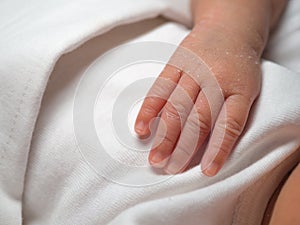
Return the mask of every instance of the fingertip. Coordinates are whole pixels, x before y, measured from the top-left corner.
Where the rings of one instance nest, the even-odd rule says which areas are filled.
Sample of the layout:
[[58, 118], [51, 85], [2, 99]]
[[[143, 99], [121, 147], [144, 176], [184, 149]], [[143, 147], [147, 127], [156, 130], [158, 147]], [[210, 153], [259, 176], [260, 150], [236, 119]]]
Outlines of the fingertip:
[[214, 162], [213, 161], [210, 165], [206, 166], [201, 165], [201, 170], [203, 174], [209, 177], [212, 177], [216, 175], [219, 171], [221, 167], [218, 163]]
[[138, 120], [140, 121], [136, 121], [136, 123], [134, 127], [135, 132], [141, 137], [147, 136], [148, 133], [146, 124], [145, 123], [143, 120]]
[[169, 159], [169, 157], [164, 155], [161, 151], [157, 151], [154, 153], [151, 152], [148, 157], [148, 162], [149, 160], [150, 165], [156, 168], [161, 168], [165, 167], [165, 166], [167, 163]]

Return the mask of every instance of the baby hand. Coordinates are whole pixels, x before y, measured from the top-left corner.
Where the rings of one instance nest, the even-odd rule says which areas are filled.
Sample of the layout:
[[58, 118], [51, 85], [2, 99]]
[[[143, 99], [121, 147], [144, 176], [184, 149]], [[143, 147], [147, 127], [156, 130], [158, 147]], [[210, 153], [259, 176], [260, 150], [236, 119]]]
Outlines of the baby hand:
[[[161, 118], [155, 136], [153, 145], [149, 155], [149, 161], [152, 166], [163, 168], [167, 173], [175, 174], [183, 171], [187, 166], [197, 151], [204, 143], [207, 137], [211, 133], [206, 150], [201, 162], [201, 168], [204, 174], [211, 176], [215, 175], [224, 164], [245, 126], [251, 106], [260, 92], [261, 80], [260, 59], [268, 33], [267, 12], [262, 11], [258, 1], [254, 4], [246, 0], [239, 10], [238, 5], [224, 4], [224, 8], [220, 7], [225, 1], [198, 1], [196, 5], [197, 11], [201, 18], [195, 16], [196, 24], [191, 32], [183, 41], [170, 60], [170, 64], [166, 66], [150, 90], [142, 105], [136, 120], [135, 130], [141, 137], [149, 134], [149, 122], [161, 113]], [[242, 16], [251, 16], [251, 10], [264, 13], [252, 20], [248, 18], [239, 19], [239, 15], [233, 15], [231, 11], [234, 7]]]
[[[152, 165], [158, 167], [165, 167], [166, 172], [173, 174], [184, 170], [196, 152], [208, 136], [213, 126], [213, 121], [216, 121], [206, 152], [202, 160], [202, 168], [207, 175], [214, 175], [221, 167], [228, 156], [244, 127], [251, 106], [259, 92], [261, 79], [259, 65], [259, 57], [250, 47], [234, 39], [230, 39], [224, 32], [212, 29], [204, 30], [195, 28], [185, 39], [181, 44], [181, 48], [190, 50], [200, 58], [197, 65], [204, 68], [189, 74], [185, 71], [180, 70], [171, 65], [167, 65], [149, 92], [141, 108], [136, 121], [136, 131], [140, 136], [149, 134], [149, 123], [162, 110], [160, 122], [157, 129], [153, 148], [150, 153], [149, 160]], [[174, 54], [172, 64], [176, 64], [176, 54], [181, 54], [182, 60], [179, 67], [189, 70], [191, 57], [182, 57], [184, 51], [179, 50]], [[161, 85], [169, 79], [178, 85], [166, 85], [163, 89]]]

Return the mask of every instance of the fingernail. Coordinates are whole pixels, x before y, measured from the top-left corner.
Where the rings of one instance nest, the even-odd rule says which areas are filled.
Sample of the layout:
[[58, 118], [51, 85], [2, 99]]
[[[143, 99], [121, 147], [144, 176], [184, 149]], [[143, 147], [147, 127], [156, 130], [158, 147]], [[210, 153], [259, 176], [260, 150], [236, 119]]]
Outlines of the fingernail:
[[217, 162], [212, 162], [207, 169], [204, 170], [203, 173], [208, 176], [213, 176], [217, 174], [219, 170], [220, 167], [219, 164], [215, 163]]
[[165, 156], [161, 151], [156, 152], [150, 159], [149, 157], [149, 160], [150, 164], [155, 167], [158, 168], [162, 168], [167, 164], [169, 157]]
[[144, 121], [140, 120], [142, 121], [140, 121], [135, 125], [135, 129], [136, 133], [141, 134], [139, 135], [144, 135], [145, 133], [145, 129], [146, 127]]

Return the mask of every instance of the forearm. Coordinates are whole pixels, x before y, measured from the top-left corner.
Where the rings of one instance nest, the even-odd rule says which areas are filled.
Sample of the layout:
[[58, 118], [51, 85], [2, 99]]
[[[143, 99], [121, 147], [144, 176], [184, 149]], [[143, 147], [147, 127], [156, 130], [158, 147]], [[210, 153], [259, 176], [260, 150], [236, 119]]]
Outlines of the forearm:
[[286, 4], [287, 0], [251, 0], [253, 1], [245, 0], [192, 0], [192, 8], [194, 24], [194, 27], [202, 27], [199, 29], [205, 29], [211, 27], [213, 27], [227, 33], [229, 38], [238, 39], [248, 43], [255, 50], [258, 55], [261, 55], [268, 39], [270, 31], [276, 24]]

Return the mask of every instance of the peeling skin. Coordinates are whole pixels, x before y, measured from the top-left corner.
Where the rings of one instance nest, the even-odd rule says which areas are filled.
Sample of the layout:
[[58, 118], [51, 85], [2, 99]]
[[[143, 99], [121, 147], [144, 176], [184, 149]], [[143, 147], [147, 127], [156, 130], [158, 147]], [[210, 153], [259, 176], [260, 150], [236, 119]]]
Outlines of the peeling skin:
[[[152, 148], [149, 155], [149, 161], [160, 167], [159, 161], [164, 161], [163, 165], [166, 172], [175, 174], [184, 171], [195, 152], [204, 142], [206, 138], [211, 133], [208, 145], [201, 162], [201, 171], [208, 176], [214, 176], [219, 172], [232, 150], [244, 128], [251, 107], [254, 101], [259, 94], [261, 85], [261, 70], [260, 66], [261, 56], [267, 42], [272, 25], [282, 11], [284, 4], [274, 4], [280, 0], [192, 0], [192, 7], [194, 22], [193, 29], [182, 42], [159, 77], [164, 82], [171, 82], [176, 85], [164, 84], [160, 82], [155, 82], [149, 93], [155, 93], [156, 98], [146, 98], [137, 117], [136, 124], [143, 124], [148, 128], [149, 121], [162, 111], [156, 135], [159, 140]], [[139, 135], [145, 135], [150, 130], [144, 129], [135, 129]]]
[[[287, 0], [191, 0], [191, 7], [193, 14], [194, 25], [192, 30], [182, 42], [150, 90], [141, 108], [136, 121], [135, 130], [141, 136], [150, 132], [148, 128], [150, 121], [161, 113], [161, 117], [149, 156], [149, 161], [152, 166], [164, 169], [166, 173], [173, 174], [180, 173], [187, 169], [196, 152], [203, 144], [206, 138], [211, 135], [204, 155], [201, 161], [201, 172], [208, 176], [214, 176], [220, 171], [244, 128], [251, 107], [254, 101], [259, 94], [261, 83], [261, 57], [268, 39], [271, 29], [275, 27], [285, 6]], [[279, 225], [300, 224], [299, 210], [300, 182], [300, 166], [298, 166], [281, 192], [271, 220], [271, 225]], [[170, 103], [175, 103], [176, 107], [170, 110]], [[286, 223], [292, 218], [295, 223]], [[178, 88], [183, 88], [182, 92], [178, 92]], [[144, 129], [138, 126], [142, 124]]]

